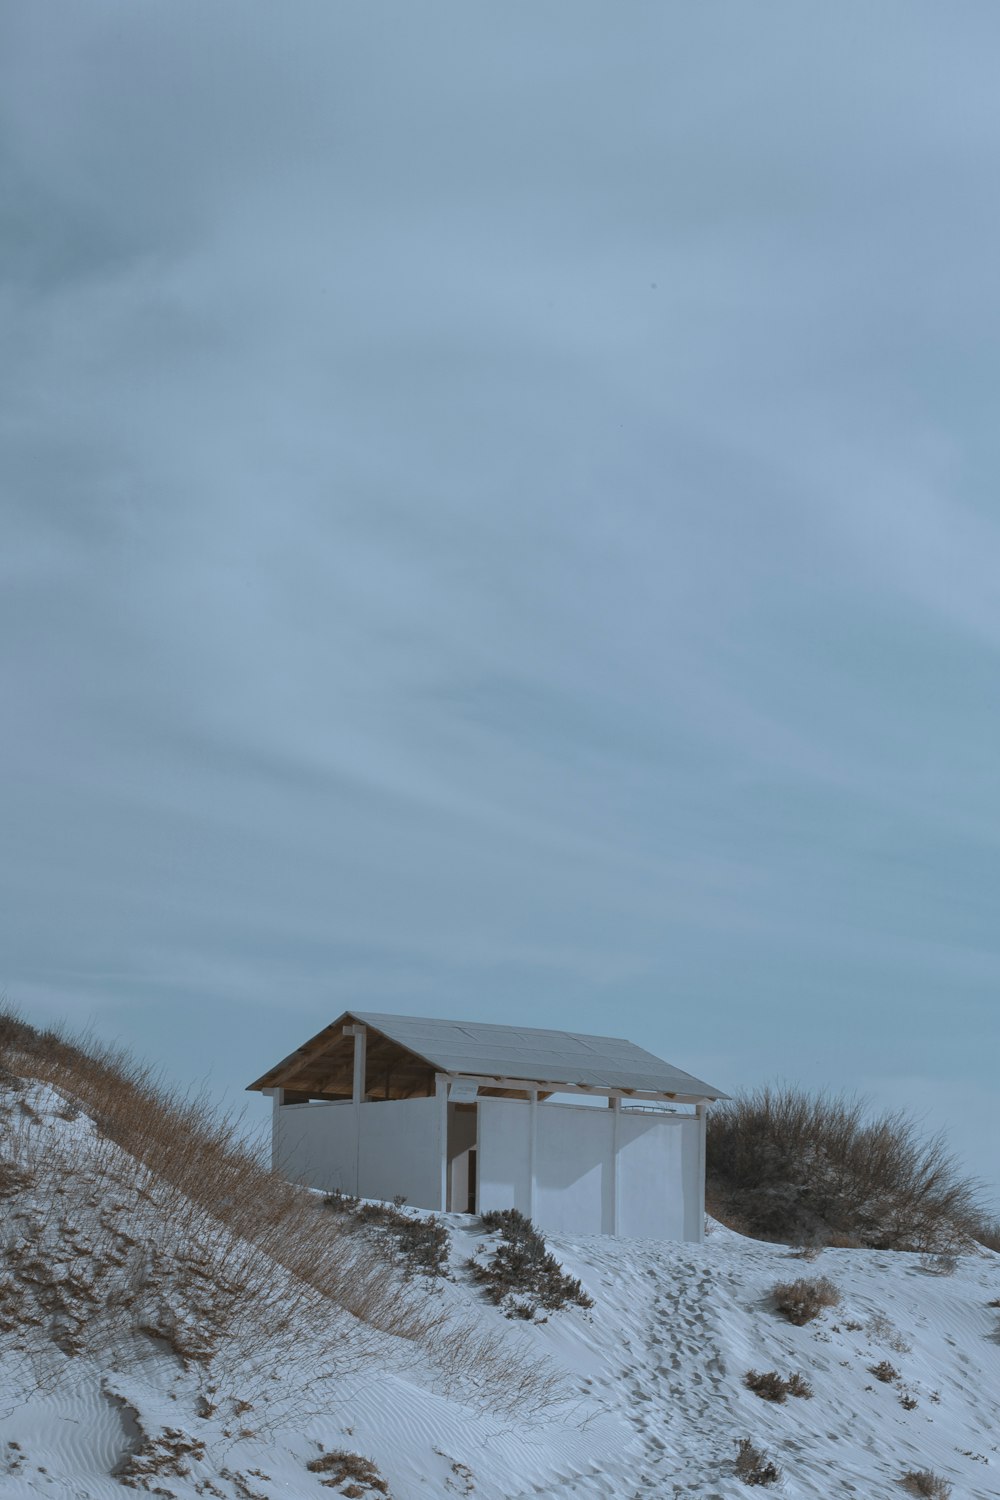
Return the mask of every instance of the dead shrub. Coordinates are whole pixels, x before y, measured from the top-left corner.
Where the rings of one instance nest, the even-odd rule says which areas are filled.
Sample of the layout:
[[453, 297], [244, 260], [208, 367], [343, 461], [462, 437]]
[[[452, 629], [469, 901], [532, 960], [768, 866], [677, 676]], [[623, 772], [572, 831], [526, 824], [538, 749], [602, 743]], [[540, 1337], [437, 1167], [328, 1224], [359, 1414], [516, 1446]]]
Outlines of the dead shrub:
[[803, 1260], [809, 1262], [814, 1262], [821, 1256], [823, 1248], [823, 1244], [813, 1243], [811, 1244], [804, 1244], [793, 1249], [793, 1254], [794, 1258]]
[[770, 1371], [762, 1374], [752, 1369], [745, 1372], [744, 1381], [745, 1386], [763, 1399], [779, 1403], [785, 1403], [788, 1391], [787, 1381], [776, 1371]]
[[325, 1475], [321, 1482], [325, 1487], [338, 1488], [343, 1485], [349, 1486], [341, 1492], [348, 1498], [362, 1497], [367, 1492], [374, 1492], [389, 1497], [389, 1487], [373, 1461], [361, 1455], [343, 1450], [335, 1450], [309, 1462], [306, 1466], [310, 1472]]
[[893, 1382], [900, 1376], [898, 1371], [888, 1360], [883, 1360], [868, 1367], [868, 1371], [881, 1382], [888, 1384]]
[[738, 1450], [735, 1462], [735, 1472], [743, 1483], [750, 1486], [766, 1486], [776, 1483], [780, 1478], [780, 1471], [764, 1450], [755, 1446], [749, 1436], [736, 1440]]
[[794, 1281], [777, 1283], [771, 1290], [771, 1296], [777, 1310], [782, 1313], [789, 1322], [801, 1326], [817, 1318], [823, 1310], [840, 1304], [840, 1293], [836, 1286], [826, 1277], [812, 1278], [799, 1278]]
[[941, 1276], [949, 1276], [954, 1274], [958, 1267], [958, 1257], [954, 1254], [941, 1252], [936, 1254], [929, 1254], [922, 1257], [920, 1263], [921, 1269], [930, 1274]]
[[922, 1497], [926, 1500], [949, 1500], [951, 1493], [951, 1485], [940, 1476], [929, 1470], [909, 1470], [900, 1477], [899, 1483], [911, 1496]]
[[586, 1309], [593, 1306], [593, 1300], [584, 1290], [579, 1280], [568, 1275], [546, 1248], [544, 1240], [532, 1222], [516, 1209], [490, 1211], [482, 1216], [484, 1228], [501, 1232], [501, 1241], [485, 1264], [471, 1258], [467, 1263], [468, 1269], [482, 1286], [487, 1298], [506, 1311], [507, 1316], [531, 1320], [539, 1308], [552, 1312], [573, 1303]]
[[804, 1398], [812, 1397], [813, 1391], [809, 1383], [801, 1373], [794, 1373], [786, 1379], [774, 1370], [762, 1374], [752, 1369], [744, 1373], [744, 1385], [763, 1399], [783, 1404], [788, 1395]]
[[958, 1248], [993, 1232], [982, 1205], [980, 1184], [961, 1175], [941, 1136], [923, 1140], [914, 1122], [903, 1111], [870, 1118], [865, 1101], [826, 1094], [812, 1096], [791, 1087], [767, 1087], [714, 1106], [709, 1112], [707, 1142], [707, 1195], [711, 1214], [755, 1237], [792, 1244], [837, 1243], [883, 1249], [941, 1251]]
[[909, 1340], [896, 1327], [889, 1317], [880, 1311], [870, 1315], [865, 1325], [865, 1332], [870, 1339], [885, 1345], [898, 1354], [905, 1354], [911, 1352], [912, 1346]]

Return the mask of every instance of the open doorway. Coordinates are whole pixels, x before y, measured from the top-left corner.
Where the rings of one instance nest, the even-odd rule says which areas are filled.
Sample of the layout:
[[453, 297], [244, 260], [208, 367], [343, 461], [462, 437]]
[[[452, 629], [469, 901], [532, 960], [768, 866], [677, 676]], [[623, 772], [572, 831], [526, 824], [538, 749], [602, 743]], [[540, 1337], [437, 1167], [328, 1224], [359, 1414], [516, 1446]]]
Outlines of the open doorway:
[[448, 1181], [447, 1209], [452, 1212], [471, 1213], [476, 1212], [477, 1176], [477, 1139], [478, 1111], [476, 1103], [451, 1103], [448, 1107], [448, 1132], [447, 1147]]

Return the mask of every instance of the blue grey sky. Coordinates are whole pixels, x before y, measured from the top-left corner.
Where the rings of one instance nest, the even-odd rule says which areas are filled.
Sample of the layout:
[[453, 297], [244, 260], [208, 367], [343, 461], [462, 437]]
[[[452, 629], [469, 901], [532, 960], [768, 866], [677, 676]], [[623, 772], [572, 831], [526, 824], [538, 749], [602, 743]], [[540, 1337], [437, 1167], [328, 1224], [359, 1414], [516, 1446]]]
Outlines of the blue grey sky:
[[225, 1099], [348, 1005], [623, 1034], [728, 1090], [783, 1079], [862, 1093], [942, 1129], [998, 1203], [1000, 792], [1000, 191], [1000, 10], [992, 3], [697, 4], [263, 3], [7, 0], [0, 21], [0, 984], [31, 1019], [86, 1025]]

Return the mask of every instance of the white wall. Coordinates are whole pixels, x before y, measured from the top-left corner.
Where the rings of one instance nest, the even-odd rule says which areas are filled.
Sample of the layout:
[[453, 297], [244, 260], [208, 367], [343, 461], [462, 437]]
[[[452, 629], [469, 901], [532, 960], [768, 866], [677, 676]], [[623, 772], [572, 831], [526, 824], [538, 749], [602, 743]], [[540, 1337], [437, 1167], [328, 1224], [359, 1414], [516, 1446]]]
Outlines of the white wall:
[[[515, 1207], [535, 1220], [541, 1229], [572, 1234], [614, 1233], [616, 1196], [618, 1235], [698, 1241], [702, 1233], [700, 1178], [699, 1123], [695, 1116], [618, 1112], [588, 1107], [540, 1104], [536, 1107], [533, 1190], [530, 1105], [523, 1101], [486, 1098], [479, 1100], [479, 1209]], [[614, 1146], [617, 1138], [617, 1174]]]
[[530, 1216], [529, 1153], [529, 1105], [523, 1101], [485, 1097], [478, 1100], [478, 1203], [480, 1212], [513, 1207]]
[[418, 1098], [413, 1100], [373, 1102], [361, 1104], [360, 1194], [364, 1197], [390, 1200], [401, 1193], [412, 1207], [440, 1209], [441, 1173], [440, 1110], [437, 1098]]
[[274, 1133], [274, 1167], [288, 1180], [326, 1191], [339, 1190], [389, 1200], [401, 1193], [413, 1207], [440, 1208], [440, 1147], [438, 1102], [434, 1097], [402, 1101], [370, 1102], [360, 1106], [360, 1151], [355, 1133], [355, 1109], [351, 1102], [282, 1105], [277, 1108]]
[[[617, 1195], [617, 1233], [633, 1237], [699, 1241], [702, 1230], [699, 1123], [694, 1116], [619, 1111], [604, 1109], [541, 1103], [535, 1108], [534, 1182], [532, 1186], [531, 1106], [525, 1101], [486, 1097], [478, 1101], [478, 1199], [480, 1211], [516, 1207], [545, 1230], [575, 1234], [613, 1233]], [[275, 1165], [287, 1178], [323, 1190], [355, 1191], [356, 1162], [361, 1196], [390, 1200], [401, 1193], [413, 1207], [440, 1209], [442, 1107], [436, 1098], [364, 1103], [360, 1108], [360, 1152], [356, 1143], [354, 1106], [350, 1102], [279, 1106], [275, 1123]], [[452, 1178], [469, 1141], [471, 1114], [453, 1134]], [[614, 1149], [617, 1129], [617, 1189]]]
[[535, 1220], [540, 1227], [556, 1232], [579, 1233], [613, 1233], [614, 1224], [613, 1141], [613, 1114], [609, 1108], [541, 1104], [537, 1108], [535, 1167]]
[[273, 1168], [287, 1180], [328, 1191], [339, 1190], [353, 1193], [356, 1167], [356, 1143], [353, 1104], [339, 1102], [280, 1105], [275, 1112], [273, 1143]]
[[702, 1236], [700, 1184], [699, 1121], [691, 1115], [659, 1115], [622, 1111], [619, 1116], [618, 1138], [619, 1148], [619, 1234], [634, 1237], [698, 1241]]

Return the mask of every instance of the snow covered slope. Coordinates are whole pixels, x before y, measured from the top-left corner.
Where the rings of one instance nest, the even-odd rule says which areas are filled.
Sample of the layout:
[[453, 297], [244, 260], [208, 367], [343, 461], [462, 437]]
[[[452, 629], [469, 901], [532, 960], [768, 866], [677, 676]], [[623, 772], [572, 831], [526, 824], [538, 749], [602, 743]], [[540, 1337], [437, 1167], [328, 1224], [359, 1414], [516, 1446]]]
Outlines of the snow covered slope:
[[[0, 1498], [47, 1497], [108, 1500], [128, 1486], [164, 1496], [272, 1500], [339, 1494], [361, 1500], [384, 1493], [359, 1476], [324, 1485], [337, 1471], [306, 1467], [338, 1449], [371, 1458], [394, 1500], [467, 1496], [495, 1500], [527, 1496], [741, 1498], [750, 1492], [733, 1471], [737, 1438], [749, 1437], [778, 1463], [782, 1476], [769, 1493], [787, 1497], [892, 1497], [904, 1471], [932, 1469], [953, 1485], [954, 1500], [995, 1500], [1000, 1493], [1000, 1305], [1000, 1256], [989, 1252], [962, 1257], [954, 1274], [936, 1274], [913, 1255], [830, 1249], [808, 1264], [783, 1247], [751, 1242], [716, 1226], [703, 1247], [598, 1238], [548, 1243], [594, 1298], [594, 1309], [567, 1308], [533, 1324], [509, 1320], [487, 1302], [464, 1268], [469, 1255], [490, 1239], [473, 1218], [450, 1215], [452, 1279], [418, 1295], [448, 1318], [466, 1352], [485, 1334], [483, 1381], [477, 1386], [474, 1359], [448, 1368], [447, 1343], [398, 1339], [358, 1328], [325, 1374], [312, 1328], [252, 1369], [221, 1347], [209, 1363], [187, 1358], [146, 1332], [91, 1348], [85, 1315], [79, 1338], [51, 1339], [42, 1296], [27, 1327], [10, 1280], [35, 1274], [37, 1287], [61, 1278], [60, 1305], [86, 1298], [87, 1230], [81, 1220], [72, 1256], [45, 1238], [59, 1205], [41, 1202], [9, 1173], [0, 1183], [6, 1265], [0, 1289]], [[92, 1129], [53, 1090], [35, 1089], [26, 1140], [58, 1140], [84, 1167]], [[774, 1282], [819, 1275], [836, 1284], [841, 1302], [804, 1327], [792, 1326], [775, 1311], [769, 1294]], [[805, 1374], [813, 1397], [768, 1403], [743, 1385], [749, 1369]], [[127, 1207], [110, 1195], [90, 1206], [106, 1220]], [[50, 1258], [44, 1278], [32, 1259], [31, 1234]], [[898, 1373], [884, 1382], [869, 1371], [884, 1360]], [[521, 1404], [511, 1401], [526, 1370], [531, 1376]]]

